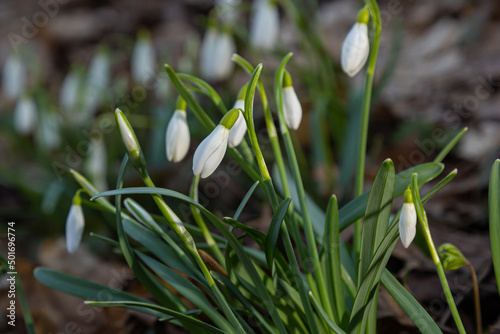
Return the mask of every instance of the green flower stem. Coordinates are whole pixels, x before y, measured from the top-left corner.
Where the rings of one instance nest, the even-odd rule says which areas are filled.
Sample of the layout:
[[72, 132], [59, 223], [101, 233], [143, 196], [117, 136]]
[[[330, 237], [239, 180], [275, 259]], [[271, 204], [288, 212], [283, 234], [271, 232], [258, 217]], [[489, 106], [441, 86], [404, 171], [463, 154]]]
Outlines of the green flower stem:
[[418, 176], [415, 172], [412, 176], [412, 187], [411, 185], [412, 194], [418, 219], [421, 224], [424, 234], [425, 239], [431, 254], [431, 257], [436, 267], [439, 278], [447, 300], [451, 312], [460, 334], [467, 334], [461, 320], [448, 283], [438, 252], [435, 246], [430, 232], [428, 220], [420, 198], [418, 184]]
[[[291, 197], [284, 161], [280, 146], [279, 140], [272, 116], [264, 86], [261, 80], [259, 78], [257, 88], [259, 92], [264, 112], [266, 126], [273, 151], [274, 156], [283, 189], [283, 194], [284, 198]], [[288, 208], [288, 213], [289, 219], [292, 219], [292, 224], [289, 225], [291, 233], [296, 242], [300, 259], [303, 263], [307, 256], [303, 243], [301, 241], [301, 237], [298, 222], [294, 211], [293, 202], [291, 202]], [[246, 60], [237, 54], [233, 54], [232, 60], [242, 67], [247, 73], [251, 75], [255, 68]], [[307, 272], [308, 280], [312, 280], [311, 274]]]
[[[279, 201], [259, 145], [253, 121], [253, 98], [260, 73], [262, 69], [262, 64], [259, 64], [254, 71], [249, 85], [247, 89], [245, 100], [245, 116], [251, 144], [256, 156], [256, 160], [262, 176], [263, 183], [274, 211], [279, 205]], [[281, 226], [281, 234], [287, 256], [290, 262], [290, 266], [294, 279], [291, 280], [296, 284], [309, 326], [310, 333], [319, 333], [311, 304], [308, 296], [308, 292], [301, 277], [302, 276], [291, 240], [288, 231], [286, 221]]]
[[[160, 195], [152, 195], [153, 199], [164, 216], [167, 220], [170, 227], [177, 235], [193, 258], [201, 270], [209, 285], [215, 295], [217, 301], [222, 308], [226, 316], [234, 327], [234, 329], [225, 329], [232, 333], [238, 333], [245, 334], [245, 331], [229, 305], [217, 286], [209, 270], [203, 261], [199, 253], [191, 236], [187, 230], [182, 231], [174, 221], [168, 209], [168, 206]], [[144, 182], [148, 187], [154, 188], [156, 187], [146, 171], [141, 177], [143, 178]]]
[[[373, 80], [377, 57], [382, 26], [381, 21], [380, 12], [376, 0], [365, 0], [370, 9], [372, 20], [372, 25], [374, 32], [370, 55], [368, 61], [367, 72], [363, 102], [362, 112], [361, 133], [359, 144], [358, 156], [357, 160], [358, 164], [356, 172], [355, 189], [355, 197], [359, 196], [363, 193], [365, 166], [367, 139], [369, 118]], [[358, 268], [359, 257], [361, 246], [361, 220], [356, 220], [354, 227], [354, 238], [353, 255], [356, 262], [354, 268]]]
[[[194, 219], [197, 224], [201, 230], [204, 237], [209, 247], [220, 264], [225, 267], [225, 262], [224, 257], [222, 253], [218, 247], [208, 228], [207, 227], [199, 210], [193, 206], [191, 206], [191, 211]], [[198, 201], [198, 187], [200, 176], [198, 175], [194, 175], [190, 191], [190, 196], [193, 200]]]
[[306, 201], [306, 196], [298, 163], [295, 153], [292, 140], [284, 118], [284, 114], [282, 96], [282, 86], [284, 71], [284, 67], [292, 55], [290, 52], [283, 60], [275, 78], [274, 86], [275, 90], [276, 103], [278, 110], [278, 117], [281, 131], [294, 179], [299, 200], [300, 208], [303, 220], [308, 249], [308, 255], [312, 257], [312, 269], [316, 279], [321, 302], [323, 307], [331, 319], [334, 319], [333, 309], [328, 296], [328, 292], [324, 278], [323, 271], [319, 258], [315, 237]]

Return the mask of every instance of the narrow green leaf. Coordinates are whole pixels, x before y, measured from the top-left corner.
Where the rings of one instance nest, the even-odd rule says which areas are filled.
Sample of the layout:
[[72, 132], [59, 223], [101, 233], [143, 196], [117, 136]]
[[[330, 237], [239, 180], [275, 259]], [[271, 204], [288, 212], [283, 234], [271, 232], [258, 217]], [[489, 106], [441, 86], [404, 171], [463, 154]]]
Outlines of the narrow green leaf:
[[224, 217], [222, 221], [228, 224], [232, 227], [240, 229], [246, 232], [253, 240], [257, 242], [257, 243], [261, 249], [264, 249], [266, 235], [261, 232], [258, 230], [249, 226], [243, 224], [239, 222], [234, 219], [228, 217]]
[[256, 181], [248, 191], [243, 199], [239, 205], [233, 217], [233, 219], [238, 220], [242, 212], [248, 201], [252, 195], [259, 184], [259, 181]]
[[373, 254], [386, 234], [391, 211], [395, 184], [395, 175], [394, 164], [389, 158], [382, 165], [379, 170], [372, 186], [370, 190], [365, 212], [363, 225], [360, 258], [359, 277], [362, 278], [366, 273]]
[[164, 307], [152, 304], [142, 302], [128, 301], [86, 301], [85, 303], [88, 305], [100, 307], [122, 307], [133, 306], [133, 307], [150, 309], [164, 314], [172, 317], [172, 318], [181, 320], [183, 323], [187, 323], [192, 326], [189, 327], [195, 329], [203, 331], [200, 333], [215, 334], [227, 333], [223, 331], [205, 323], [193, 317], [184, 314]]
[[190, 82], [197, 86], [201, 90], [211, 99], [221, 112], [223, 115], [227, 113], [228, 110], [219, 95], [212, 86], [205, 81], [201, 79], [191, 75], [182, 73], [177, 73], [177, 76], [180, 78]]
[[330, 199], [327, 209], [326, 216], [324, 238], [324, 247], [325, 251], [324, 256], [326, 271], [325, 269], [326, 282], [330, 282], [327, 286], [332, 305], [334, 305], [335, 310], [334, 314], [336, 318], [337, 323], [341, 323], [346, 309], [344, 291], [342, 276], [340, 250], [339, 220], [338, 213], [338, 204], [335, 194]]
[[453, 148], [465, 133], [466, 133], [468, 129], [469, 128], [465, 127], [448, 143], [436, 157], [433, 162], [441, 162], [446, 156]]
[[405, 311], [419, 329], [424, 334], [430, 334], [443, 333], [432, 318], [418, 302], [387, 269], [385, 269], [381, 278], [381, 282], [391, 295]]
[[[106, 286], [92, 282], [59, 272], [46, 268], [39, 267], [34, 270], [34, 276], [39, 282], [48, 287], [83, 299], [90, 299], [98, 301], [118, 301], [127, 300], [141, 302], [148, 302], [147, 300], [125, 292]], [[163, 316], [159, 312], [148, 309], [140, 309], [140, 311], [158, 317]], [[139, 310], [137, 307], [127, 307], [132, 309]]]
[[341, 334], [345, 334], [345, 332], [336, 324], [329, 318], [325, 311], [322, 307], [318, 300], [315, 298], [312, 292], [309, 292], [309, 296], [313, 304], [320, 316], [324, 323], [328, 325], [328, 327], [336, 333]]
[[498, 158], [492, 166], [489, 188], [489, 212], [490, 238], [493, 261], [497, 284], [500, 292], [500, 160]]
[[287, 198], [282, 201], [278, 207], [271, 221], [266, 239], [265, 245], [265, 249], [266, 257], [269, 268], [272, 268], [274, 259], [274, 253], [278, 242], [281, 225], [287, 212], [289, 206], [291, 202], [291, 198]]

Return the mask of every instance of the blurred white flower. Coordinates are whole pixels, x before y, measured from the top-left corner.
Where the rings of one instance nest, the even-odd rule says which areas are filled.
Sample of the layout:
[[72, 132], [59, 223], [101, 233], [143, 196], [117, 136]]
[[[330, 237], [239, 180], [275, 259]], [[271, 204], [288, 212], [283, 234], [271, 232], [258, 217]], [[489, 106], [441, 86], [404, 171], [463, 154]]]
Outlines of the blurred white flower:
[[106, 177], [107, 171], [107, 155], [104, 140], [101, 138], [91, 140], [91, 149], [89, 155], [85, 161], [84, 168], [85, 173], [88, 175], [91, 181], [100, 191], [104, 191], [108, 189]]
[[71, 70], [66, 76], [61, 86], [60, 91], [59, 98], [60, 104], [62, 108], [66, 113], [70, 114], [74, 114], [73, 112], [77, 105], [79, 95], [81, 87], [82, 82], [81, 77], [76, 70]]
[[302, 107], [295, 91], [293, 87], [291, 78], [288, 72], [285, 71], [283, 83], [282, 96], [284, 117], [286, 125], [290, 128], [296, 130], [300, 125], [302, 117]]
[[145, 31], [141, 31], [139, 34], [138, 39], [134, 47], [131, 59], [131, 71], [134, 82], [145, 85], [149, 83], [147, 82], [155, 77], [156, 69], [156, 56], [149, 32]]
[[101, 105], [105, 93], [108, 88], [110, 80], [110, 58], [107, 49], [99, 49], [89, 65], [85, 90], [85, 111], [91, 115], [93, 115]]
[[225, 23], [229, 23], [234, 22], [237, 20], [238, 16], [238, 6], [240, 5], [241, 1], [242, 0], [216, 0], [216, 7], [217, 13], [221, 21]]
[[250, 45], [256, 48], [267, 50], [274, 49], [279, 37], [279, 14], [276, 2], [271, 0], [255, 0], [253, 4], [253, 16], [251, 20], [250, 35]]
[[57, 113], [46, 110], [42, 110], [38, 121], [35, 135], [37, 144], [44, 150], [49, 150], [57, 148], [61, 142], [59, 123], [59, 116]]
[[24, 95], [18, 100], [14, 113], [14, 128], [19, 134], [23, 135], [27, 135], [33, 132], [35, 128], [37, 121], [37, 110], [36, 105], [32, 98], [28, 96]]
[[2, 79], [2, 88], [5, 96], [9, 99], [13, 100], [21, 96], [24, 90], [26, 83], [26, 68], [22, 60], [17, 53], [11, 53], [6, 60], [3, 68]]
[[[234, 125], [230, 130], [229, 137], [229, 147], [233, 148], [238, 146], [242, 141], [245, 135], [247, 130], [247, 125], [244, 116], [240, 110], [239, 115]], [[235, 109], [239, 109], [244, 110], [244, 103], [245, 103], [244, 99], [237, 99], [233, 107]]]
[[[74, 253], [78, 248], [81, 241], [84, 229], [85, 223], [84, 216], [79, 197], [79, 193], [77, 193], [74, 198], [73, 203], [68, 214], [66, 222], [66, 242], [68, 253]], [[77, 200], [75, 198], [78, 196]]]
[[232, 54], [236, 52], [236, 47], [232, 37], [228, 31], [220, 31], [215, 28], [209, 26], [205, 34], [200, 51], [200, 71], [203, 78], [211, 81], [215, 81], [227, 79], [231, 73], [234, 65], [231, 59]]
[[186, 155], [189, 149], [190, 141], [190, 134], [189, 129], [186, 118], [186, 111], [182, 109], [176, 109], [167, 127], [166, 136], [166, 152], [168, 161], [178, 162], [182, 160]]
[[415, 206], [412, 199], [410, 188], [408, 187], [404, 195], [404, 203], [401, 212], [399, 222], [399, 228], [400, 238], [404, 247], [408, 248], [415, 236], [416, 232], [416, 227], [417, 217], [416, 213]]
[[342, 45], [341, 64], [343, 71], [351, 77], [355, 76], [364, 66], [368, 58], [370, 48], [368, 34], [368, 29], [367, 24], [369, 20], [369, 11], [364, 7], [358, 14], [357, 22], [353, 26], [346, 37]]

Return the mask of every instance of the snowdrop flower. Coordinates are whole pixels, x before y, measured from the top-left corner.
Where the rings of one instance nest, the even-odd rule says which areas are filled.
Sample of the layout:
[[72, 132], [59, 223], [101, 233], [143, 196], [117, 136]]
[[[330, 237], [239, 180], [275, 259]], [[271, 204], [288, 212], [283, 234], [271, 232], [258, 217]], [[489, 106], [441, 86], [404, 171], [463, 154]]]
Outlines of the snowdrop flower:
[[[239, 111], [239, 115], [234, 125], [230, 130], [229, 135], [229, 147], [233, 148], [238, 146], [242, 141], [246, 133], [247, 129], [245, 118], [242, 112], [243, 111]], [[244, 85], [240, 90], [236, 101], [234, 104], [233, 109], [240, 109], [244, 111], [245, 107], [245, 97], [247, 85]]]
[[92, 182], [96, 187], [102, 191], [108, 189], [107, 184], [106, 175], [107, 157], [104, 139], [100, 138], [91, 140], [91, 150], [89, 155], [84, 164], [84, 169], [87, 175], [89, 175]]
[[96, 112], [102, 101], [103, 94], [109, 86], [110, 76], [110, 58], [107, 49], [103, 47], [96, 53], [89, 66], [87, 77], [85, 95], [85, 110], [92, 114]]
[[202, 179], [210, 176], [220, 164], [225, 154], [227, 148], [229, 133], [236, 121], [239, 115], [239, 111], [236, 109], [231, 109], [222, 119], [220, 123], [216, 127], [209, 136], [206, 137], [198, 147], [195, 152], [193, 160], [193, 171], [194, 175], [200, 175]]
[[36, 142], [42, 149], [46, 150], [50, 150], [55, 148], [59, 146], [61, 139], [59, 131], [59, 115], [54, 112], [47, 110], [42, 110], [36, 131]]
[[290, 74], [286, 71], [284, 72], [283, 83], [282, 96], [283, 106], [283, 110], [285, 122], [289, 128], [296, 130], [300, 125], [302, 117], [302, 108], [300, 102], [294, 89], [292, 85], [292, 80]]
[[188, 151], [190, 143], [190, 133], [186, 118], [186, 104], [180, 95], [177, 101], [176, 109], [168, 125], [166, 133], [166, 153], [168, 161], [178, 162], [182, 160], [186, 155]]
[[2, 88], [6, 97], [13, 100], [19, 97], [22, 93], [25, 87], [26, 81], [26, 69], [21, 59], [18, 54], [11, 53], [8, 57], [4, 65], [2, 79]]
[[134, 132], [130, 124], [125, 116], [121, 110], [118, 107], [115, 111], [115, 116], [118, 129], [121, 135], [122, 140], [125, 146], [130, 159], [136, 169], [142, 174], [145, 170], [146, 165], [144, 156], [141, 148]]
[[66, 222], [66, 242], [68, 253], [74, 253], [78, 248], [81, 241], [84, 228], [85, 224], [83, 211], [81, 205], [81, 200], [80, 195], [81, 189], [74, 196], [72, 205], [68, 214]]
[[24, 94], [18, 101], [16, 107], [14, 111], [14, 127], [17, 132], [22, 135], [27, 135], [33, 132], [33, 131], [37, 122], [37, 111], [35, 103], [32, 98]]
[[222, 22], [226, 22], [228, 23], [235, 22], [237, 18], [238, 14], [238, 13], [237, 9], [242, 0], [216, 0], [216, 9], [219, 17]]
[[416, 228], [417, 216], [410, 189], [409, 185], [404, 194], [404, 203], [401, 212], [399, 222], [399, 229], [400, 237], [404, 247], [408, 248], [415, 236], [416, 232]]
[[351, 29], [345, 39], [342, 47], [341, 62], [343, 71], [351, 77], [355, 76], [364, 66], [368, 58], [370, 46], [368, 36], [368, 29], [367, 25], [370, 15], [367, 8], [365, 7], [358, 13], [357, 21]]
[[209, 26], [203, 39], [200, 51], [200, 71], [203, 77], [209, 80], [214, 81], [223, 80], [229, 77], [233, 69], [234, 65], [231, 59], [232, 55], [237, 50], [230, 32], [226, 29], [222, 31], [213, 26]]
[[61, 106], [64, 111], [73, 114], [72, 112], [77, 106], [79, 95], [81, 91], [82, 85], [82, 79], [78, 69], [74, 69], [69, 72], [66, 76], [61, 86], [59, 97], [59, 101]]
[[146, 84], [155, 77], [156, 59], [155, 51], [153, 46], [149, 32], [145, 30], [139, 32], [137, 41], [134, 48], [131, 59], [131, 72], [132, 76], [136, 83], [145, 85]]
[[255, 0], [253, 7], [253, 17], [251, 21], [250, 34], [250, 44], [254, 47], [265, 50], [269, 50], [274, 48], [277, 42], [279, 35], [279, 15], [277, 5], [274, 0]]

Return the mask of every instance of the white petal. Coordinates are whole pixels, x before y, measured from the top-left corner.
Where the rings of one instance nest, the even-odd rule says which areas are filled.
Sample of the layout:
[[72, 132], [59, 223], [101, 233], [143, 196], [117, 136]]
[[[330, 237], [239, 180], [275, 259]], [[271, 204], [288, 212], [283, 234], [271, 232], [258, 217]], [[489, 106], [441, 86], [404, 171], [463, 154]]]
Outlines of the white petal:
[[155, 76], [156, 59], [155, 52], [154, 48], [150, 39], [146, 38], [140, 38], [137, 42], [134, 48], [131, 59], [131, 70], [132, 76], [136, 82], [142, 84], [146, 84], [149, 80]]
[[215, 51], [215, 44], [218, 34], [215, 28], [210, 27], [206, 30], [200, 49], [200, 72], [203, 77], [209, 80], [213, 80], [214, 76], [214, 71]]
[[186, 119], [186, 112], [183, 110], [176, 110], [169, 123], [166, 134], [166, 147], [167, 159], [170, 161], [178, 162], [183, 159], [186, 155], [188, 151], [190, 142], [190, 135], [188, 125]]
[[351, 29], [345, 39], [342, 47], [341, 64], [345, 73], [352, 77], [358, 73], [363, 67], [369, 55], [369, 48], [368, 30], [367, 25], [362, 23], [355, 23]]
[[36, 106], [34, 102], [31, 98], [27, 97], [22, 97], [17, 103], [14, 113], [14, 127], [19, 134], [26, 135], [32, 133], [37, 122], [37, 113]]
[[84, 218], [82, 207], [79, 205], [72, 205], [68, 214], [66, 222], [66, 241], [67, 249], [69, 253], [74, 253], [78, 248], [81, 241], [85, 223]]
[[233, 148], [238, 146], [242, 141], [246, 133], [247, 129], [246, 121], [245, 120], [243, 115], [241, 111], [240, 111], [237, 119], [235, 123], [231, 129], [230, 128], [229, 137], [229, 147]]
[[24, 89], [26, 82], [26, 69], [23, 63], [19, 57], [15, 54], [11, 54], [7, 59], [5, 63], [3, 68], [2, 83], [2, 88], [6, 97], [10, 99], [14, 99], [19, 97], [22, 93]]
[[62, 84], [60, 91], [59, 99], [61, 106], [65, 112], [71, 113], [76, 106], [77, 102], [79, 89], [80, 85], [80, 79], [76, 73], [70, 72], [65, 78]]
[[227, 33], [222, 32], [217, 34], [217, 36], [214, 47], [215, 51], [214, 59], [214, 80], [223, 80], [229, 77], [234, 67], [234, 63], [231, 58], [236, 49], [232, 36]]
[[196, 175], [201, 175], [202, 178], [206, 178], [213, 173], [223, 159], [227, 146], [227, 142], [229, 134], [229, 130], [222, 125], [219, 124], [212, 132], [212, 133], [203, 140], [196, 150], [193, 159], [193, 173]]
[[268, 50], [273, 49], [276, 45], [279, 34], [279, 13], [276, 5], [271, 3], [269, 0], [256, 0], [254, 3], [254, 14], [251, 22], [250, 35], [250, 44], [257, 48]]
[[294, 89], [291, 85], [288, 87], [284, 87], [282, 92], [283, 98], [284, 117], [286, 123], [289, 128], [296, 130], [300, 125], [302, 117], [302, 108]]
[[416, 226], [417, 218], [414, 203], [404, 203], [401, 211], [399, 223], [399, 228], [400, 238], [405, 248], [408, 248], [415, 236], [416, 232]]

